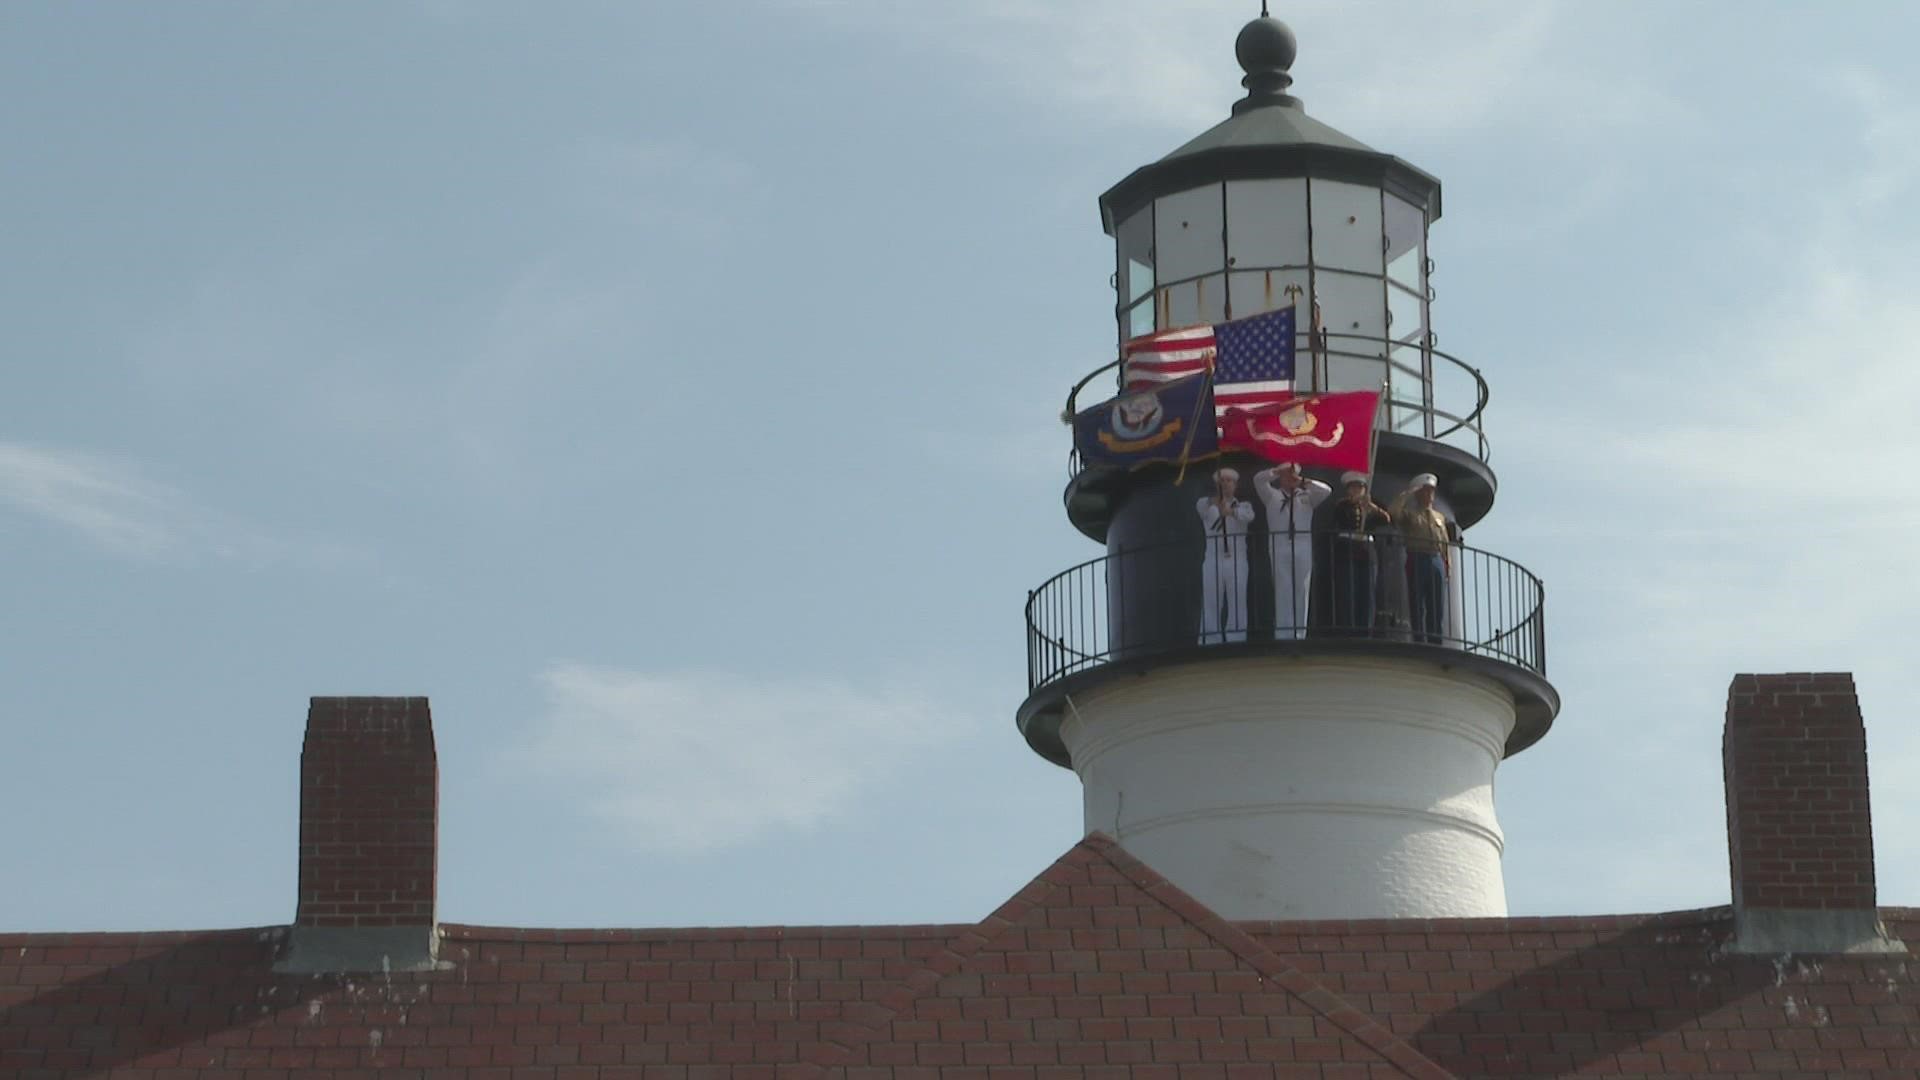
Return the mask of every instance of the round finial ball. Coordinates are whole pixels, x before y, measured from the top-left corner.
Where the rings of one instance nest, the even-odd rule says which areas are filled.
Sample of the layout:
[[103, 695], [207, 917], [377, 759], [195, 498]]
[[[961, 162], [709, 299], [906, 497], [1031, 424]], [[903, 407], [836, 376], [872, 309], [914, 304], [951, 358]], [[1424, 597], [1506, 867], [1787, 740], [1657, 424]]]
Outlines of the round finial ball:
[[1250, 74], [1257, 71], [1288, 70], [1297, 56], [1297, 42], [1293, 32], [1280, 20], [1264, 15], [1249, 22], [1238, 35], [1235, 44], [1236, 56], [1243, 70]]

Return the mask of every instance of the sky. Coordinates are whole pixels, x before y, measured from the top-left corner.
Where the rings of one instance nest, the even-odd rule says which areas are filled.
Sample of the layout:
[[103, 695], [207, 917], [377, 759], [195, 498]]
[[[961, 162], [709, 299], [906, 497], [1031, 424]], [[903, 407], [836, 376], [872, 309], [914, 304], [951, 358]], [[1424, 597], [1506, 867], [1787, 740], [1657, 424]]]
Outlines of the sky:
[[[952, 0], [935, 6], [870, 0], [510, 3], [0, 4], [0, 683], [0, 930], [199, 928], [287, 923], [294, 909], [298, 748], [310, 695], [429, 695], [441, 767], [441, 919], [547, 927], [976, 921], [1081, 835], [1078, 782], [1027, 750], [1012, 721], [1025, 690], [1024, 591], [1097, 551], [1060, 508], [1069, 435], [1056, 418], [1069, 385], [1112, 357], [1112, 253], [1095, 201], [1113, 182], [1221, 119], [1241, 92], [1231, 44], [1252, 0]], [[1868, 722], [1881, 902], [1920, 906], [1920, 705], [1913, 688], [1920, 379], [1920, 74], [1910, 60], [1920, 11], [1905, 3], [1666, 2], [1453, 4], [1311, 1], [1276, 6], [1300, 38], [1295, 90], [1312, 116], [1442, 178], [1446, 213], [1432, 230], [1438, 344], [1486, 372], [1497, 505], [1470, 538], [1546, 580], [1550, 671], [1565, 706], [1548, 738], [1499, 769], [1508, 899], [1516, 915], [1659, 911], [1728, 901], [1718, 735], [1735, 672], [1852, 670]]]

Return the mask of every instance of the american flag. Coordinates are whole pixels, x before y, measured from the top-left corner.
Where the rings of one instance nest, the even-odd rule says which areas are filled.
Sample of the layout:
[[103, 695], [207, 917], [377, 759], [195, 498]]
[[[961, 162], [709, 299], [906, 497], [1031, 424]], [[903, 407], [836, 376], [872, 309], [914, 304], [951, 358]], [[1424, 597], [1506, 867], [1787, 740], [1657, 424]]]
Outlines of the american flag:
[[1292, 396], [1296, 329], [1295, 310], [1291, 307], [1210, 326], [1189, 327], [1137, 338], [1124, 345], [1123, 382], [1129, 390], [1191, 375], [1213, 368], [1217, 416], [1230, 407], [1251, 408], [1283, 401]]
[[1123, 379], [1126, 390], [1134, 390], [1204, 372], [1212, 362], [1216, 347], [1215, 326], [1196, 326], [1140, 337], [1127, 342], [1123, 347]]
[[1293, 389], [1296, 325], [1292, 307], [1224, 323], [1214, 326], [1217, 352], [1214, 377], [1217, 414], [1223, 414], [1228, 407], [1251, 408], [1283, 401], [1290, 397]]

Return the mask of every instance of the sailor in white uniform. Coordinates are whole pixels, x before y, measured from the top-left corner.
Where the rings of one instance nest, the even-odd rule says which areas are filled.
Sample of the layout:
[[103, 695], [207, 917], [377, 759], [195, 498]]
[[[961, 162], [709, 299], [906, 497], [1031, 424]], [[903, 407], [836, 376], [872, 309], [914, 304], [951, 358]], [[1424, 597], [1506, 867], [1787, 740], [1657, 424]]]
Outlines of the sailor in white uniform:
[[1248, 581], [1247, 530], [1254, 516], [1253, 504], [1235, 497], [1239, 475], [1235, 469], [1221, 468], [1214, 473], [1215, 494], [1197, 500], [1196, 507], [1205, 531], [1206, 546], [1202, 569], [1202, 621], [1199, 643], [1244, 642], [1247, 635], [1246, 597]]
[[1330, 485], [1304, 477], [1297, 463], [1285, 463], [1255, 474], [1253, 484], [1266, 509], [1266, 520], [1270, 541], [1272, 576], [1275, 602], [1274, 635], [1276, 640], [1297, 639], [1305, 637], [1313, 557], [1312, 522], [1315, 510], [1331, 493]]

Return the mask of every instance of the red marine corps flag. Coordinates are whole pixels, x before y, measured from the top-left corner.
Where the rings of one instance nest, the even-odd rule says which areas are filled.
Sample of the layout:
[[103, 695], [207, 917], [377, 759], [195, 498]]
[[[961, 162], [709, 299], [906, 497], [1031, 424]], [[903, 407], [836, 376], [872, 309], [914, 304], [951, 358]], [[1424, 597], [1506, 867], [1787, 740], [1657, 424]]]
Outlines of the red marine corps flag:
[[1305, 466], [1371, 471], [1372, 427], [1381, 395], [1374, 390], [1296, 396], [1286, 401], [1251, 409], [1228, 407], [1219, 421], [1221, 449], [1245, 450], [1276, 462], [1293, 462]]

